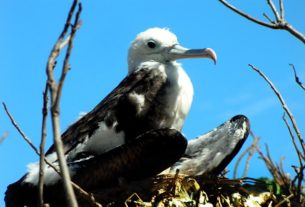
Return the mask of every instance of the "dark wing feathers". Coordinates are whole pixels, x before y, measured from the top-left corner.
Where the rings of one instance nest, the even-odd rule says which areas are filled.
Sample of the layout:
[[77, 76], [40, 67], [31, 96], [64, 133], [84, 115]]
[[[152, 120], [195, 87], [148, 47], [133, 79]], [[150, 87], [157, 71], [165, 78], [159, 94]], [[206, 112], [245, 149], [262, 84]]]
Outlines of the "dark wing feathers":
[[[136, 136], [144, 132], [150, 126], [143, 128], [137, 126], [137, 123], [143, 123], [138, 119], [145, 118], [144, 112], [140, 115], [133, 113], [136, 107], [137, 102], [130, 102], [127, 97], [132, 93], [143, 94], [146, 100], [154, 100], [166, 79], [163, 73], [159, 70], [149, 70], [144, 68], [129, 75], [107, 96], [90, 112], [88, 113], [79, 120], [70, 126], [62, 135], [65, 151], [67, 153], [79, 143], [83, 141], [87, 135], [91, 136], [99, 126], [98, 127], [99, 122], [104, 121], [110, 127], [116, 119], [118, 122], [117, 131], [123, 130], [127, 131], [126, 138], [131, 138], [132, 136]], [[47, 152], [47, 155], [54, 152], [54, 146], [51, 146]], [[146, 107], [150, 109], [150, 102], [146, 101]], [[129, 133], [133, 130], [136, 133]]]
[[95, 186], [104, 186], [117, 182], [119, 177], [128, 180], [137, 180], [156, 175], [176, 162], [183, 154], [187, 145], [187, 141], [181, 133], [174, 129], [170, 129], [165, 129], [151, 130], [142, 134], [128, 143], [100, 155], [96, 156], [91, 159], [76, 164], [77, 169], [77, 173], [73, 176], [73, 180], [80, 185], [86, 188], [92, 188]]
[[248, 118], [242, 115], [237, 115], [221, 125], [207, 133], [202, 135], [195, 139], [190, 140], [184, 156], [176, 163], [172, 166], [171, 171], [174, 173], [178, 168], [182, 174], [193, 175], [217, 175], [221, 173], [227, 166], [239, 151], [248, 136], [250, 129], [250, 124]]

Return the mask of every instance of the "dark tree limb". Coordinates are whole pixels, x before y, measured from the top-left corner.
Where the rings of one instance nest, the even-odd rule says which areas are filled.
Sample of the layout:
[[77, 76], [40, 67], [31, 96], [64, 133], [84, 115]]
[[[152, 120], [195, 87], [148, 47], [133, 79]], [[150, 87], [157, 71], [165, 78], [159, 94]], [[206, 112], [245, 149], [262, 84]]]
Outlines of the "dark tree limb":
[[305, 86], [300, 80], [297, 74], [294, 64], [289, 64], [291, 67], [294, 73], [295, 80], [298, 85], [304, 90], [305, 90]]
[[284, 30], [288, 32], [305, 44], [305, 38], [304, 34], [303, 34], [297, 30], [284, 19], [284, 5], [282, 0], [280, 0], [280, 14], [277, 10], [272, 0], [267, 0], [267, 2], [275, 17], [275, 20], [273, 20], [265, 14], [263, 14], [268, 20], [271, 23], [267, 23], [251, 16], [248, 14], [238, 9], [229, 3], [225, 0], [219, 0], [222, 4], [231, 10], [243, 17], [255, 23], [268, 28]]

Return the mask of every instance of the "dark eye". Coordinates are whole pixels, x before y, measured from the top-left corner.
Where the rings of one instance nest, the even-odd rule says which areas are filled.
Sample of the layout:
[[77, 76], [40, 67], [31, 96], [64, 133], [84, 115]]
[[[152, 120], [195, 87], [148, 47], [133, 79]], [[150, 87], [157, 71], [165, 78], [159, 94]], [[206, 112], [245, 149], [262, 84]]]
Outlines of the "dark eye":
[[152, 49], [156, 47], [156, 43], [152, 41], [148, 41], [150, 42], [147, 42], [147, 46]]

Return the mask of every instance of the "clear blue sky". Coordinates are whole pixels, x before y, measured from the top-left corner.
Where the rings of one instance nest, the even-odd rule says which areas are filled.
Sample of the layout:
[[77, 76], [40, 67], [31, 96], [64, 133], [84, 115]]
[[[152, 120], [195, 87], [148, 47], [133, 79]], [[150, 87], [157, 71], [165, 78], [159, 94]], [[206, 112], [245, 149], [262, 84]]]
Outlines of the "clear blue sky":
[[[253, 132], [261, 138], [261, 145], [268, 144], [273, 158], [278, 161], [283, 155], [285, 169], [294, 175], [290, 166], [298, 163], [288, 132], [281, 118], [283, 111], [276, 97], [264, 81], [246, 65], [250, 63], [256, 65], [270, 77], [282, 93], [294, 115], [304, 136], [305, 128], [305, 94], [294, 82], [289, 63], [295, 64], [301, 78], [305, 83], [305, 45], [284, 31], [275, 31], [253, 24], [230, 11], [217, 1], [100, 1], [83, 1], [83, 11], [82, 15], [83, 25], [77, 34], [71, 60], [72, 68], [65, 83], [61, 105], [61, 125], [63, 130], [76, 120], [80, 112], [88, 112], [120, 82], [127, 72], [127, 50], [130, 43], [138, 33], [150, 27], [167, 27], [176, 33], [181, 44], [186, 47], [193, 48], [211, 47], [218, 53], [218, 62], [215, 67], [210, 60], [184, 60], [182, 64], [194, 83], [195, 95], [193, 105], [182, 132], [189, 138], [193, 138], [217, 126], [236, 114], [244, 114], [249, 117]], [[71, 1], [33, 1], [0, 0], [0, 101], [6, 103], [20, 126], [37, 146], [40, 140], [42, 93], [45, 82], [45, 66], [50, 50], [62, 29]], [[0, 174], [0, 206], [3, 205], [3, 194], [8, 184], [17, 180], [25, 173], [27, 164], [36, 161], [37, 157], [33, 151], [23, 140], [12, 126], [3, 109], [0, 107], [0, 135], [8, 130], [9, 136], [0, 146], [1, 169]], [[300, 0], [285, 1], [287, 20], [305, 34], [305, 2]], [[230, 1], [255, 16], [262, 18], [263, 11], [271, 15], [264, 1], [254, 2]], [[257, 177], [269, 175], [262, 161], [255, 155], [251, 163], [249, 176]], [[49, 129], [47, 147], [52, 143], [51, 133]], [[242, 150], [251, 144], [252, 138], [249, 138]], [[232, 171], [232, 165], [228, 169]]]

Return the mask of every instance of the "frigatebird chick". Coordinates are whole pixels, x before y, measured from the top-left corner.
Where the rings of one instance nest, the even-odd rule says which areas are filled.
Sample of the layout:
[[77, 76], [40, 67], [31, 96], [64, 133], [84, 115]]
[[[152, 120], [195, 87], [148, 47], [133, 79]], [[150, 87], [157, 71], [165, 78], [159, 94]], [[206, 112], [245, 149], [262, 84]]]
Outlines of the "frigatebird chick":
[[189, 141], [186, 150], [184, 154], [170, 169], [170, 173], [175, 173], [177, 169], [182, 174], [190, 176], [207, 176], [207, 177], [219, 175], [227, 166], [236, 155], [244, 143], [249, 134], [250, 130], [250, 123], [247, 117], [243, 115], [237, 115], [232, 118], [209, 132]]
[[[72, 179], [84, 184], [87, 189], [91, 188], [90, 183], [103, 185], [104, 177], [110, 182], [119, 177], [129, 176], [133, 178], [151, 176], [152, 171], [155, 175], [175, 163], [184, 152], [186, 147], [186, 140], [180, 133], [191, 106], [193, 95], [193, 86], [190, 79], [180, 64], [175, 61], [184, 58], [208, 58], [216, 62], [216, 53], [211, 49], [186, 49], [180, 45], [175, 35], [167, 29], [151, 28], [139, 34], [130, 46], [128, 54], [128, 74], [124, 80], [90, 112], [68, 128], [62, 135], [64, 150]], [[28, 165], [28, 172], [18, 181], [8, 186], [5, 199], [7, 207], [25, 206], [36, 206], [36, 199], [39, 169], [38, 163]], [[52, 168], [46, 164], [44, 180], [46, 192], [53, 187], [57, 191], [61, 178]], [[46, 154], [46, 158], [56, 166], [58, 166], [55, 149], [52, 145]], [[132, 176], [132, 171], [142, 164], [146, 164], [147, 169], [137, 175]], [[97, 159], [102, 166], [95, 169], [86, 170], [87, 163], [96, 163]], [[150, 142], [154, 143], [151, 150], [144, 151], [140, 146], [148, 146]], [[148, 163], [149, 159], [161, 161], [160, 166]], [[110, 167], [102, 163], [109, 163]], [[149, 147], [142, 147], [148, 150]], [[130, 148], [135, 150], [125, 150]], [[121, 169], [131, 169], [126, 171]], [[51, 201], [46, 198], [46, 202]], [[158, 150], [159, 145], [161, 150]]]

